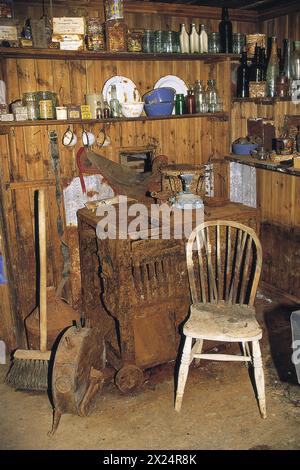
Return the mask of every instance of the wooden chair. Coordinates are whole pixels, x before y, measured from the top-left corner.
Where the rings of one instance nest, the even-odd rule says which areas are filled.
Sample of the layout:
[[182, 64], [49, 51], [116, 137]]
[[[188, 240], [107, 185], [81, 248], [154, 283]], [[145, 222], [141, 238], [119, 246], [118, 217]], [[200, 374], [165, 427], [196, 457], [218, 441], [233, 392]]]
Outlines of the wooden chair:
[[[261, 417], [266, 418], [265, 390], [263, 369], [259, 341], [262, 336], [262, 331], [255, 317], [255, 309], [253, 305], [260, 276], [262, 261], [262, 249], [258, 238], [253, 230], [237, 222], [218, 220], [203, 223], [194, 229], [190, 236], [186, 247], [187, 265], [192, 301], [189, 317], [183, 328], [183, 332], [186, 337], [179, 371], [175, 407], [176, 411], [180, 411], [190, 363], [195, 359], [198, 364], [203, 359], [225, 361], [230, 360], [251, 362], [254, 368], [254, 374]], [[208, 340], [241, 343], [243, 355], [215, 354], [202, 354], [203, 340]]]

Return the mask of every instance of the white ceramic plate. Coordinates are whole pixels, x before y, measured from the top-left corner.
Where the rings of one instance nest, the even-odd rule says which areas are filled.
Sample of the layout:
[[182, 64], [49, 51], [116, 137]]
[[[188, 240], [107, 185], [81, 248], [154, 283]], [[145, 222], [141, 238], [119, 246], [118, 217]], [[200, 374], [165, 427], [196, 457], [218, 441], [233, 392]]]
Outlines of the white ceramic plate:
[[[182, 94], [185, 96], [187, 95], [187, 91], [188, 89], [184, 81], [178, 77], [173, 75], [168, 75], [161, 78], [155, 83], [154, 88], [169, 87], [173, 88], [176, 90], [176, 94]], [[175, 109], [174, 107], [172, 114], [175, 114]]]
[[116, 85], [117, 94], [117, 98], [121, 104], [123, 103], [138, 102], [142, 100], [136, 86], [129, 78], [122, 76], [113, 76], [105, 82], [104, 86], [102, 91], [104, 99], [109, 103], [111, 99], [111, 86]]
[[161, 78], [155, 83], [154, 88], [168, 87], [172, 87], [176, 90], [176, 94], [184, 94], [186, 97], [188, 88], [183, 80], [176, 76], [170, 75], [168, 75]]

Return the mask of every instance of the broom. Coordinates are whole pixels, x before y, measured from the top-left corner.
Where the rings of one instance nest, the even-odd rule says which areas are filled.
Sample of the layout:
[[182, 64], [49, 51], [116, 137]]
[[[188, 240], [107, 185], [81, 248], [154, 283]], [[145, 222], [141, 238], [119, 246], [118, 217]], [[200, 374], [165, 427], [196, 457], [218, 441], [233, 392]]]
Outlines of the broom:
[[48, 386], [48, 362], [52, 351], [47, 351], [47, 305], [46, 282], [47, 271], [46, 268], [46, 229], [45, 206], [45, 194], [44, 190], [39, 190], [38, 195], [39, 241], [40, 284], [39, 295], [39, 319], [40, 341], [40, 350], [16, 350], [13, 357], [13, 362], [5, 380], [7, 384], [16, 389], [43, 391], [47, 390]]

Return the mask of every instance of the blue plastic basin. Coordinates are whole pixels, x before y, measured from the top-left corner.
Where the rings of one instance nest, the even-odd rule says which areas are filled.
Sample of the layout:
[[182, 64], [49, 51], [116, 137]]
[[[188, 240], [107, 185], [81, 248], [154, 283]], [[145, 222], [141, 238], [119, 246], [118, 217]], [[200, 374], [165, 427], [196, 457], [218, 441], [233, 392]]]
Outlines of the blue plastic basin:
[[257, 149], [258, 145], [259, 144], [232, 144], [232, 150], [234, 154], [241, 155], [250, 155], [250, 151]]
[[150, 104], [144, 104], [144, 108], [147, 116], [154, 116], [171, 115], [173, 110], [174, 104], [174, 102], [162, 102], [164, 103]]

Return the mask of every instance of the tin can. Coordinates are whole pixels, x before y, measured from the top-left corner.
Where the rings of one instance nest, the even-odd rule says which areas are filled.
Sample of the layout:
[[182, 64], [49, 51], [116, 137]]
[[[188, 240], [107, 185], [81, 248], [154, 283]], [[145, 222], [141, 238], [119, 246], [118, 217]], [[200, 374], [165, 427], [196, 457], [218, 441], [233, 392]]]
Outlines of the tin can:
[[262, 48], [266, 48], [266, 36], [267, 35], [258, 33], [256, 34], [247, 34], [246, 37], [246, 48], [247, 56], [250, 57], [254, 57], [255, 47], [258, 46]]
[[142, 41], [143, 31], [141, 30], [133, 30], [128, 32], [127, 41], [127, 48], [129, 52], [141, 52], [142, 50]]
[[37, 92], [37, 101], [39, 114], [39, 118], [43, 120], [51, 119], [55, 119], [56, 94], [54, 92], [46, 91], [39, 91], [41, 92]]
[[123, 19], [124, 17], [124, 9], [123, 0], [105, 0], [105, 13], [106, 21], [114, 20], [119, 19]]

